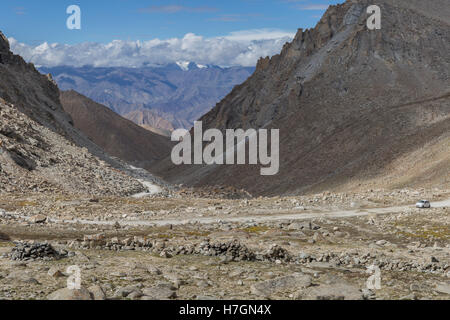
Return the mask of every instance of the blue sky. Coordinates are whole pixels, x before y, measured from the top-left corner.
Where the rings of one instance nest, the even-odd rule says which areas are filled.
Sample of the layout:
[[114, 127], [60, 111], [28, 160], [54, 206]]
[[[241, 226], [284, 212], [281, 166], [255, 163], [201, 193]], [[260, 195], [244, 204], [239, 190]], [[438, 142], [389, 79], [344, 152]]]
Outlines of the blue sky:
[[[115, 39], [124, 40], [140, 40], [182, 38], [185, 34], [190, 33], [210, 38], [229, 34], [236, 31], [260, 29], [275, 29], [295, 32], [298, 27], [304, 28], [313, 27], [325, 10], [323, 8], [330, 4], [342, 3], [344, 1], [330, 0], [246, 0], [209, 1], [199, 0], [183, 1], [169, 0], [163, 1], [155, 0], [8, 0], [0, 12], [0, 28], [7, 36], [29, 45], [37, 45], [43, 42], [73, 44], [84, 42], [94, 42], [107, 43]], [[66, 25], [67, 16], [66, 8], [73, 4], [79, 5], [82, 11], [82, 30], [67, 30]]]
[[[260, 57], [272, 56], [279, 53], [284, 44], [292, 40], [298, 28], [310, 28], [314, 26], [330, 4], [343, 3], [338, 0], [226, 0], [216, 1], [194, 0], [189, 1], [171, 0], [9, 0], [0, 12], [0, 30], [4, 32], [9, 39], [12, 51], [35, 65], [51, 67], [64, 65], [77, 67], [87, 65], [99, 67], [119, 66], [126, 67], [140, 67], [148, 65], [164, 65], [170, 63], [179, 63], [194, 62], [201, 65], [237, 66], [255, 66]], [[81, 9], [81, 30], [69, 30], [65, 24], [69, 16], [66, 11], [70, 5], [78, 5]]]

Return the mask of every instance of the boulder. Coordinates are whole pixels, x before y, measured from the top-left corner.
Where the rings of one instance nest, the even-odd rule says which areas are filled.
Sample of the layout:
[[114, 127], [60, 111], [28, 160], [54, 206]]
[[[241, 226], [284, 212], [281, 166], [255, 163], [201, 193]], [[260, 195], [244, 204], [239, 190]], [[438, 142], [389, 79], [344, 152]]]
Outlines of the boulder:
[[177, 296], [176, 289], [172, 284], [168, 283], [161, 283], [155, 286], [143, 289], [143, 293], [147, 298], [143, 299], [146, 300], [162, 300], [175, 299]]
[[435, 291], [439, 293], [442, 293], [450, 295], [450, 283], [442, 283], [437, 285], [436, 286]]
[[64, 277], [65, 275], [60, 271], [58, 267], [54, 266], [50, 268], [48, 272], [48, 275], [52, 277], [57, 278]]
[[91, 294], [87, 289], [82, 287], [81, 289], [75, 289], [63, 288], [56, 291], [50, 294], [47, 298], [49, 300], [93, 300], [93, 298]]
[[94, 285], [88, 288], [89, 293], [90, 292], [93, 299], [94, 300], [106, 300], [106, 296], [105, 292], [101, 286], [99, 285]]
[[294, 273], [296, 274], [276, 278], [260, 282], [255, 284], [251, 286], [251, 290], [252, 294], [264, 297], [269, 298], [275, 294], [278, 293], [287, 291], [291, 292], [300, 289], [309, 287], [312, 283], [312, 278], [308, 275], [300, 273]]
[[46, 216], [42, 215], [34, 215], [36, 216], [32, 216], [29, 220], [32, 224], [33, 223], [37, 224], [46, 222], [47, 218]]
[[348, 283], [341, 282], [331, 284], [321, 285], [317, 287], [310, 288], [307, 292], [297, 292], [297, 299], [312, 300], [363, 300], [363, 295], [357, 286], [352, 285]]

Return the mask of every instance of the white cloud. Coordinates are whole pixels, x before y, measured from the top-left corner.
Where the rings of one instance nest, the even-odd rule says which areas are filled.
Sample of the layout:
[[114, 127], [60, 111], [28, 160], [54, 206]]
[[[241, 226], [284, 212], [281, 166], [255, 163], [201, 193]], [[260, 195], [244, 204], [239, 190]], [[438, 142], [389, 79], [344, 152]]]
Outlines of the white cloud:
[[285, 42], [292, 40], [295, 33], [278, 30], [260, 29], [235, 32], [221, 37], [207, 38], [191, 33], [186, 34], [183, 38], [175, 38], [163, 40], [157, 39], [146, 41], [131, 41], [115, 40], [107, 44], [93, 43], [82, 43], [73, 45], [44, 43], [38, 46], [31, 46], [21, 43], [10, 37], [11, 50], [15, 53], [21, 55], [27, 62], [32, 62], [36, 65], [50, 67], [63, 65], [74, 66], [92, 65], [98, 67], [114, 66], [139, 67], [148, 64], [153, 65], [171, 63], [182, 61], [191, 61], [202, 65], [211, 64], [223, 66], [254, 66], [260, 57], [271, 56], [280, 52]]
[[274, 40], [288, 38], [293, 38], [295, 35], [295, 33], [279, 30], [257, 29], [253, 29], [255, 30], [250, 30], [233, 32], [223, 38], [230, 40], [241, 41], [246, 41], [248, 42], [260, 40]]
[[299, 6], [297, 7], [301, 10], [318, 10], [316, 11], [323, 10], [327, 10], [329, 6], [330, 5], [324, 4], [318, 4], [314, 5], [307, 5]]

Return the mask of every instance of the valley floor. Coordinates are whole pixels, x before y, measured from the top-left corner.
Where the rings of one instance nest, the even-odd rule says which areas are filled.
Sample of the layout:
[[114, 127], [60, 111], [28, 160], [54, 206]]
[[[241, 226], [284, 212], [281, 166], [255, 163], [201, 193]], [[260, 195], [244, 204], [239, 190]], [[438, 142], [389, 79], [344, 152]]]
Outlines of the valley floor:
[[[0, 299], [27, 299], [68, 298], [71, 293], [60, 289], [66, 287], [68, 266], [77, 265], [81, 270], [82, 286], [90, 291], [79, 291], [78, 297], [102, 299], [450, 299], [450, 190], [428, 190], [402, 190], [392, 191], [374, 190], [358, 193], [324, 193], [310, 196], [236, 199], [200, 198], [179, 193], [164, 197], [150, 196], [141, 198], [125, 197], [96, 197], [38, 194], [3, 194], [0, 199]], [[29, 241], [49, 244], [66, 255], [59, 260], [31, 258]], [[381, 271], [381, 289], [369, 289], [367, 285], [371, 265]], [[429, 209], [416, 209], [413, 204], [422, 198], [430, 200], [433, 207]], [[10, 254], [15, 247], [27, 253], [20, 258]]]

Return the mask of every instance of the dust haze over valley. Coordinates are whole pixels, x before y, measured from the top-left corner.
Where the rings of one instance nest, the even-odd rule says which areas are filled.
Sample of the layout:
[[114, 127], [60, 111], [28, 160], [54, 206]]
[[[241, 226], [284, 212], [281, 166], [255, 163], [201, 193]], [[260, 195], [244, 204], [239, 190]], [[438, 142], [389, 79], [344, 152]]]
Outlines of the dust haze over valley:
[[[218, 58], [217, 64], [180, 60], [160, 64], [93, 66], [66, 65], [33, 65], [46, 59], [46, 55], [0, 32], [0, 299], [101, 300], [368, 300], [383, 299], [408, 300], [424, 299], [450, 300], [450, 0], [348, 0], [329, 7], [313, 28], [299, 29], [293, 38], [283, 32], [278, 38], [236, 42], [226, 38], [195, 38], [202, 45], [218, 46], [219, 42], [240, 53], [237, 57]], [[170, 154], [176, 143], [169, 138], [174, 129], [191, 129], [195, 120], [201, 121], [204, 129], [217, 129], [223, 134], [230, 129], [279, 129], [279, 174], [262, 177], [259, 165], [174, 165]], [[381, 9], [381, 29], [369, 30], [367, 7], [375, 5]], [[81, 275], [81, 288], [67, 288], [68, 266], [77, 266]], [[241, 61], [243, 56], [253, 57], [256, 53], [271, 53], [258, 59], [255, 68]], [[381, 283], [373, 286], [370, 269], [381, 273]], [[415, 208], [418, 200], [429, 200], [432, 208]], [[48, 56], [67, 46], [47, 45]], [[147, 55], [137, 50], [126, 59], [141, 59]], [[176, 38], [167, 59], [179, 51]]]

